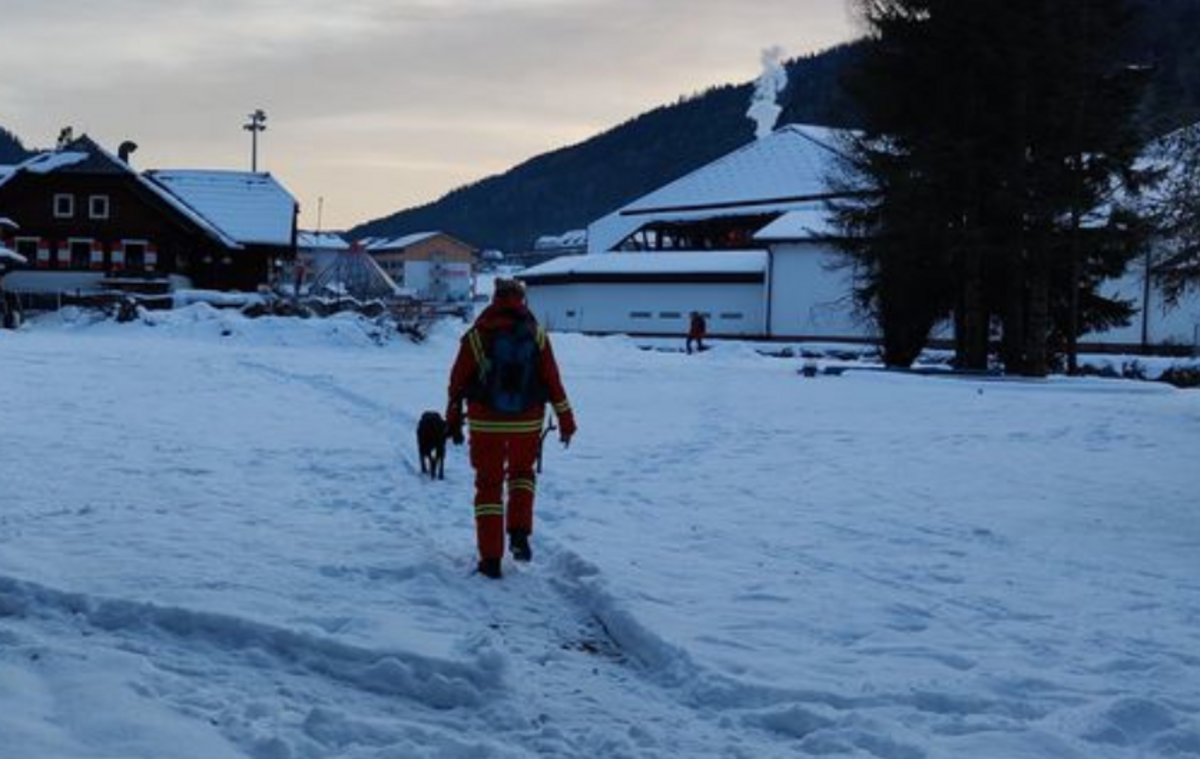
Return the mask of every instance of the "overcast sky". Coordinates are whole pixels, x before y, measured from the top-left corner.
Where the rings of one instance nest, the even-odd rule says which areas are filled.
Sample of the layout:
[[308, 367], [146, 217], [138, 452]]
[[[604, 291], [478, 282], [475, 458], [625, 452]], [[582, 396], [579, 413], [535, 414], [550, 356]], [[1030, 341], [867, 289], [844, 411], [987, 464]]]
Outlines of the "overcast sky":
[[759, 71], [761, 49], [779, 44], [790, 55], [819, 51], [854, 35], [846, 0], [176, 0], [4, 0], [0, 8], [0, 122], [33, 148], [51, 146], [62, 125], [90, 134], [111, 150], [127, 138], [140, 144], [133, 161], [141, 168], [249, 168], [250, 137], [241, 127], [255, 107], [268, 111], [268, 130], [260, 137], [260, 168], [274, 172], [302, 203], [302, 227], [316, 227], [318, 198], [324, 197], [323, 228], [342, 228], [436, 198], [452, 188], [500, 171], [547, 150], [579, 141], [649, 109], [716, 84], [752, 80]]

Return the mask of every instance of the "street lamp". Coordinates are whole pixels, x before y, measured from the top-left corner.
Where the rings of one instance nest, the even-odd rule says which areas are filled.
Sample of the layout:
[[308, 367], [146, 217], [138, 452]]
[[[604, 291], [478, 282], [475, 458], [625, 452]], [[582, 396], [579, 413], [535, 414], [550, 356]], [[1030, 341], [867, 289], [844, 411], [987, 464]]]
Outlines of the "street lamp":
[[243, 125], [243, 129], [252, 133], [252, 160], [251, 167], [253, 172], [257, 173], [257, 145], [259, 132], [265, 131], [267, 115], [262, 109], [257, 109], [252, 113], [248, 115], [249, 121]]

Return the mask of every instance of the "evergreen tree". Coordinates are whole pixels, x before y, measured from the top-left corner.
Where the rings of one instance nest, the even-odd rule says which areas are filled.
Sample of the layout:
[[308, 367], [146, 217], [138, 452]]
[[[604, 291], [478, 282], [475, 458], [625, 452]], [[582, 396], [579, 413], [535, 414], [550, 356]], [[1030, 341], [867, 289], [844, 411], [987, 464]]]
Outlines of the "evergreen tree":
[[1154, 210], [1161, 240], [1161, 248], [1157, 257], [1168, 300], [1173, 303], [1190, 288], [1200, 289], [1200, 124], [1178, 131], [1161, 140], [1152, 155], [1162, 171], [1162, 180], [1159, 186]]
[[10, 165], [19, 163], [30, 157], [32, 153], [26, 149], [18, 138], [5, 128], [0, 127], [0, 165]]
[[1106, 302], [1093, 292], [1101, 272], [1121, 271], [1136, 248], [1138, 226], [1112, 207], [1117, 184], [1134, 185], [1137, 136], [1134, 126], [1140, 79], [1119, 62], [1131, 21], [1126, 0], [1067, 1], [1036, 0], [856, 0], [870, 35], [861, 61], [847, 81], [860, 109], [864, 128], [849, 150], [843, 182], [872, 190], [867, 199], [835, 207], [848, 238], [847, 251], [860, 265], [860, 303], [880, 318], [888, 362], [903, 365], [912, 360], [938, 320], [953, 318], [957, 360], [962, 368], [986, 368], [992, 324], [1003, 324], [1002, 356], [1009, 371], [1041, 376], [1048, 371], [1054, 334], [1066, 335], [1064, 349], [1089, 325], [1129, 315], [1127, 305]]

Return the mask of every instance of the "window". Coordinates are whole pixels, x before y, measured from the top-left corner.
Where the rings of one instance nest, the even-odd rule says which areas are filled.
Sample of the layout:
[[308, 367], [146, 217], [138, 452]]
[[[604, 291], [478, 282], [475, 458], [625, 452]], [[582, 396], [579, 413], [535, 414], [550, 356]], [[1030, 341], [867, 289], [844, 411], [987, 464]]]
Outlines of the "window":
[[89, 197], [89, 218], [94, 219], [108, 219], [110, 211], [109, 197], [106, 195], [93, 195]]
[[659, 316], [663, 319], [678, 319], [682, 318], [681, 312], [660, 312]]
[[146, 252], [147, 246], [144, 241], [128, 241], [123, 241], [124, 263], [125, 268], [133, 270], [143, 270], [146, 265]]
[[740, 320], [744, 319], [744, 314], [740, 312], [728, 312], [724, 313], [721, 313], [720, 318], [726, 320]]
[[565, 315], [569, 318], [573, 318], [576, 317], [576, 311], [572, 310], [568, 310]]
[[652, 318], [652, 312], [637, 311], [639, 312], [631, 312], [629, 316], [633, 319], [648, 319]]
[[53, 208], [55, 218], [72, 218], [74, 215], [74, 196], [69, 194], [54, 194]]
[[14, 248], [15, 252], [25, 258], [31, 264], [37, 260], [39, 240], [38, 238], [32, 238], [26, 237], [24, 238], [16, 238], [14, 241]]
[[92, 250], [93, 248], [91, 239], [71, 239], [68, 243], [69, 256], [71, 269], [80, 270], [85, 270], [91, 268], [92, 260]]

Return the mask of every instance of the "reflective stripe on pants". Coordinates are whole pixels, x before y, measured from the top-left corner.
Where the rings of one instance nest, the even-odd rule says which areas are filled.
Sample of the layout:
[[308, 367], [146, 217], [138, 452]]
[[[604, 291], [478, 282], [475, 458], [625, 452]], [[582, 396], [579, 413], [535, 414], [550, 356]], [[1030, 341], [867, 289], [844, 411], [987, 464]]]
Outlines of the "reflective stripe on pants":
[[[470, 459], [476, 474], [475, 514], [478, 547], [481, 558], [501, 558], [505, 552], [505, 531], [522, 530], [532, 534], [533, 524], [533, 511], [536, 483], [534, 470], [541, 434], [528, 432], [518, 434], [487, 432], [472, 429], [470, 439]], [[507, 480], [507, 510], [503, 509], [505, 485]]]

